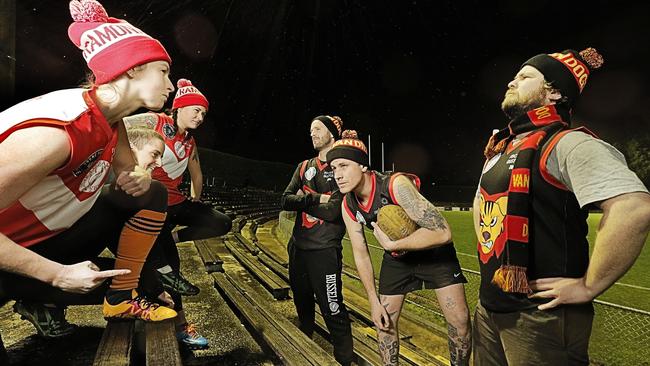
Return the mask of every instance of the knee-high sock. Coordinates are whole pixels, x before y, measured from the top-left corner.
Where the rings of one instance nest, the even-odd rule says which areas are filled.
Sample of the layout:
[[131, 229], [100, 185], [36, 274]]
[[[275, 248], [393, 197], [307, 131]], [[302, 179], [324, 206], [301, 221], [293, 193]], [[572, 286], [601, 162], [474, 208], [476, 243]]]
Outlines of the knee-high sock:
[[113, 278], [110, 288], [114, 290], [127, 290], [137, 288], [141, 271], [148, 254], [165, 222], [166, 213], [148, 210], [140, 210], [125, 223], [121, 233], [116, 255], [115, 269], [131, 269], [131, 274], [117, 276]]

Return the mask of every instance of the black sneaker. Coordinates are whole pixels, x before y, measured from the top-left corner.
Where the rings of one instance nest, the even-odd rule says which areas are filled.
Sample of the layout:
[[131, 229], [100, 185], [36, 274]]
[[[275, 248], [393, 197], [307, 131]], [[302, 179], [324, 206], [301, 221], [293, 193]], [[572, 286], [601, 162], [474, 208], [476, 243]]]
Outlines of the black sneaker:
[[187, 296], [192, 296], [197, 295], [200, 291], [200, 289], [184, 278], [180, 272], [174, 270], [164, 274], [159, 272], [163, 286], [166, 291], [173, 292], [180, 295]]
[[26, 302], [19, 300], [13, 305], [13, 311], [21, 315], [21, 319], [30, 321], [35, 327], [38, 333], [41, 337], [53, 339], [63, 337], [71, 334], [76, 330], [77, 326], [69, 323], [65, 318], [65, 307], [59, 307], [47, 306], [42, 304]]

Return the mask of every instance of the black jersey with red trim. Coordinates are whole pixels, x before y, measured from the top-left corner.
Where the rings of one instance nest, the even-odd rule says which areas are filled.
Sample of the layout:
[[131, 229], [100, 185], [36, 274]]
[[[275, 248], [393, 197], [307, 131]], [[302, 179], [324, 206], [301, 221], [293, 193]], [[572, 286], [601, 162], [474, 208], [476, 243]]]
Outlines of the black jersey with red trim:
[[[529, 264], [527, 268], [527, 278], [531, 280], [550, 277], [581, 277], [585, 274], [589, 261], [588, 253], [589, 245], [586, 237], [588, 229], [587, 222], [588, 211], [580, 207], [575, 195], [560, 182], [551, 176], [546, 169], [546, 162], [550, 153], [562, 136], [574, 130], [564, 129], [551, 136], [544, 136], [536, 153], [528, 177], [521, 181], [530, 189], [531, 206], [527, 229], [529, 252]], [[502, 265], [502, 257], [507, 254], [502, 233], [516, 228], [506, 213], [508, 193], [511, 182], [512, 167], [520, 150], [526, 145], [526, 141], [533, 133], [508, 144], [505, 151], [486, 162], [481, 179], [479, 195], [480, 205], [480, 239], [477, 246], [481, 273], [480, 302], [486, 309], [496, 312], [513, 312], [538, 306], [541, 301], [533, 301], [525, 294], [505, 292], [492, 283], [493, 274]], [[589, 131], [582, 128], [578, 130], [594, 135]]]
[[[416, 175], [405, 173], [396, 172], [389, 175], [382, 174], [376, 171], [370, 171], [372, 186], [370, 199], [365, 206], [361, 204], [354, 193], [350, 192], [346, 194], [343, 200], [343, 207], [351, 219], [362, 224], [373, 230], [371, 223], [377, 221], [377, 215], [380, 208], [387, 205], [398, 205], [393, 192], [393, 183], [395, 178], [400, 175], [410, 178], [419, 191], [420, 185], [420, 179]], [[424, 250], [408, 252], [402, 255], [385, 251], [384, 257], [387, 257], [402, 261], [415, 262], [425, 262], [438, 261], [457, 260], [453, 243], [449, 243], [435, 248]]]
[[[328, 164], [315, 157], [299, 164], [291, 180], [282, 197], [282, 209], [297, 212], [291, 240], [298, 248], [305, 250], [315, 250], [333, 247], [341, 247], [341, 241], [345, 233], [345, 227], [341, 215], [341, 206], [342, 196], [334, 179], [333, 171]], [[323, 193], [331, 196], [329, 202], [321, 204], [319, 199]], [[296, 194], [299, 190], [303, 192], [302, 196]]]

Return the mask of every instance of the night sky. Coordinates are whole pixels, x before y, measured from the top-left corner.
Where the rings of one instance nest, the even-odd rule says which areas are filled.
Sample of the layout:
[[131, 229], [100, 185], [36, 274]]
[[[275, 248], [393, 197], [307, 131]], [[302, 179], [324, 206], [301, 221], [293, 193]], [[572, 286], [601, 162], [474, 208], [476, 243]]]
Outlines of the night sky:
[[[308, 133], [311, 118], [320, 114], [340, 115], [346, 128], [356, 129], [364, 141], [371, 134], [373, 168], [381, 169], [380, 142], [386, 143], [386, 168], [418, 173], [427, 185], [475, 185], [481, 168], [483, 147], [493, 128], [501, 128], [507, 122], [499, 107], [507, 85], [523, 61], [535, 54], [594, 47], [606, 58], [604, 68], [592, 74], [574, 114], [574, 125], [585, 125], [607, 141], [621, 143], [634, 134], [647, 134], [650, 120], [647, 64], [650, 59], [650, 30], [644, 3], [594, 1], [578, 2], [513, 1], [509, 2], [344, 0], [158, 1], [102, 1], [110, 16], [123, 18], [162, 41], [173, 59], [172, 79], [189, 78], [211, 101], [211, 110], [196, 136], [199, 146], [257, 159], [295, 163], [314, 155]], [[79, 84], [84, 78], [85, 65], [80, 53], [67, 38], [67, 28], [71, 21], [66, 1], [17, 0], [16, 79], [16, 101]]]

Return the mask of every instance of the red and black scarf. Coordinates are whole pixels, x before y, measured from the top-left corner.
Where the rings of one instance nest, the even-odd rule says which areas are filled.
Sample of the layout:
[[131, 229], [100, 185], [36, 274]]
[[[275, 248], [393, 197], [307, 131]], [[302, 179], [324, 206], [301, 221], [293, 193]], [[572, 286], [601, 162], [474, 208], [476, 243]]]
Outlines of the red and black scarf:
[[[519, 149], [510, 173], [507, 195], [508, 197], [504, 232], [500, 235], [506, 235], [504, 251], [500, 258], [501, 264], [493, 275], [492, 282], [505, 292], [522, 293], [526, 294], [531, 292], [528, 283], [527, 271], [529, 266], [529, 243], [532, 199], [531, 201], [531, 170], [538, 168], [533, 166], [539, 148], [551, 137], [560, 131], [569, 127], [569, 111], [557, 105], [548, 105], [529, 111], [525, 114], [516, 118], [509, 123], [508, 127], [501, 130], [491, 137], [485, 149], [485, 155], [488, 160], [501, 153], [508, 155], [515, 150]], [[529, 133], [520, 139], [515, 140], [516, 136]]]

